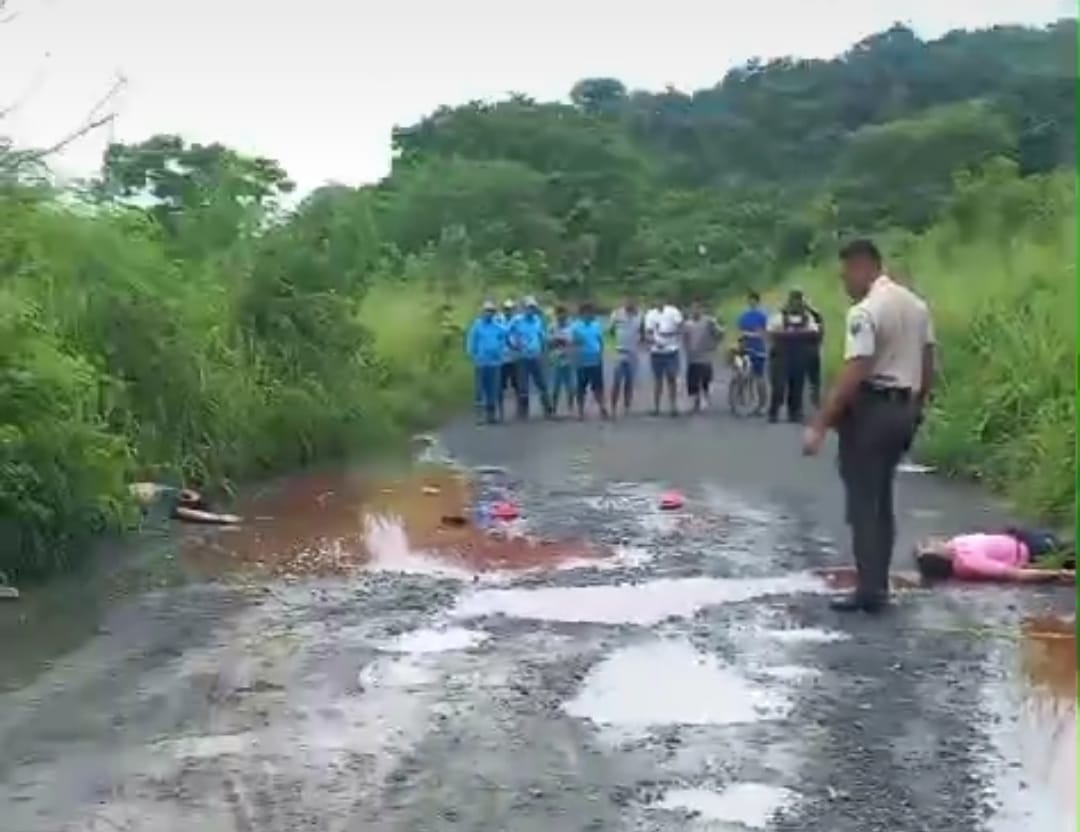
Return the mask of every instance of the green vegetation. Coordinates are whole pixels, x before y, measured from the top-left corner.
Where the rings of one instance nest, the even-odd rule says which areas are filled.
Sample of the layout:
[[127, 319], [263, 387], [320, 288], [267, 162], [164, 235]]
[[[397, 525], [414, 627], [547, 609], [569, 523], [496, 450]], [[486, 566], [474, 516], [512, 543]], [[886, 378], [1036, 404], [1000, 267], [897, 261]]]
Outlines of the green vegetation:
[[[1071, 172], [1018, 178], [1014, 164], [999, 160], [982, 177], [961, 180], [940, 221], [920, 237], [900, 236], [886, 241], [894, 271], [929, 301], [933, 311], [942, 364], [938, 387], [918, 450], [921, 457], [952, 473], [980, 479], [1010, 497], [1028, 515], [1071, 524], [1076, 492], [1076, 183]], [[797, 270], [789, 281], [807, 290], [828, 320], [840, 323], [846, 307], [835, 264], [828, 263]], [[840, 360], [841, 338], [830, 339], [828, 360], [834, 367]]]
[[125, 528], [133, 520], [124, 485], [134, 479], [180, 480], [213, 489], [272, 471], [371, 449], [463, 400], [471, 377], [461, 358], [462, 331], [482, 294], [513, 286], [571, 299], [631, 292], [722, 300], [750, 287], [780, 286], [795, 269], [838, 314], [840, 305], [825, 281], [839, 237], [857, 231], [882, 235], [935, 304], [944, 355], [944, 380], [924, 446], [934, 459], [1012, 490], [1031, 509], [1060, 517], [1073, 502], [1073, 287], [1075, 212], [1070, 174], [1055, 171], [1075, 165], [1076, 22], [1065, 21], [1041, 31], [1008, 26], [924, 42], [900, 25], [868, 39], [834, 60], [754, 62], [733, 70], [715, 87], [690, 93], [628, 91], [617, 79], [585, 79], [573, 88], [568, 105], [521, 98], [444, 109], [395, 133], [392, 175], [373, 187], [321, 187], [288, 211], [281, 207], [294, 187], [279, 164], [217, 145], [191, 145], [172, 135], [108, 148], [100, 178], [79, 188], [50, 188], [37, 153], [13, 149], [0, 135], [0, 570], [25, 577], [70, 564], [94, 533]]

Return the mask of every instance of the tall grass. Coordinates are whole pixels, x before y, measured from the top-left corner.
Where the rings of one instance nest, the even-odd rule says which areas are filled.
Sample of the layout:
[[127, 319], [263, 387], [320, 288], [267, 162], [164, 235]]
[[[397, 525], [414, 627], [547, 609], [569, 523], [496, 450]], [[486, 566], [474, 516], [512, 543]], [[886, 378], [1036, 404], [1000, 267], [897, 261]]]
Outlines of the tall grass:
[[[1008, 164], [1000, 163], [982, 178], [961, 180], [951, 206], [939, 223], [921, 237], [884, 235], [889, 269], [911, 284], [930, 304], [937, 336], [940, 372], [933, 402], [916, 452], [948, 473], [978, 479], [1007, 496], [1027, 515], [1063, 523], [1072, 522], [1076, 497], [1076, 189], [1070, 173], [1019, 180]], [[834, 369], [840, 361], [846, 300], [842, 293], [835, 262], [809, 266], [790, 275], [784, 287], [801, 286], [827, 318], [827, 367]], [[777, 290], [768, 299], [777, 304], [783, 292]]]

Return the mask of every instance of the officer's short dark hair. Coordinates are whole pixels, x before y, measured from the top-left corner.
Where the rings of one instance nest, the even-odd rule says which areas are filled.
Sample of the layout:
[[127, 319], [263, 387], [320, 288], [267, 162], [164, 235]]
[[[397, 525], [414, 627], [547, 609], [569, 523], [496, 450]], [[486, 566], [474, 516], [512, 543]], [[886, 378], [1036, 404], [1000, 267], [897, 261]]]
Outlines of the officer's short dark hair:
[[867, 238], [859, 238], [849, 242], [841, 248], [839, 256], [842, 261], [849, 261], [853, 259], [864, 258], [871, 260], [876, 266], [880, 267], [882, 263], [882, 257], [880, 251], [874, 242]]
[[755, 290], [752, 289], [747, 292], [747, 296], [750, 301], [755, 303], [760, 302], [760, 297], [759, 293]]

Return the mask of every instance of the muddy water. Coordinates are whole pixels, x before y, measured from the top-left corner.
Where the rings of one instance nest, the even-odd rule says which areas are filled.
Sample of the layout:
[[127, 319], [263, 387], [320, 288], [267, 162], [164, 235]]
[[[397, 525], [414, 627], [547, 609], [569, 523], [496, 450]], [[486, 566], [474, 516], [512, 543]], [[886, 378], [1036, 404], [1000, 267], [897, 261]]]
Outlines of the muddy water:
[[489, 516], [491, 508], [503, 503], [521, 512], [505, 489], [478, 484], [478, 477], [440, 464], [426, 464], [393, 476], [365, 474], [353, 471], [325, 472], [292, 478], [280, 487], [250, 496], [236, 508], [245, 519], [243, 526], [227, 529], [187, 530], [181, 549], [184, 560], [207, 576], [295, 578], [349, 575], [363, 569], [437, 574], [478, 573], [546, 568], [603, 557], [607, 553], [599, 547], [574, 540], [544, 540], [528, 533], [520, 517], [504, 520]]
[[1023, 621], [1021, 637], [1021, 705], [1019, 727], [1021, 753], [1025, 768], [1037, 785], [1050, 794], [1060, 817], [1059, 830], [1074, 830], [1077, 825], [1077, 653], [1075, 620], [1052, 616], [1041, 616]]

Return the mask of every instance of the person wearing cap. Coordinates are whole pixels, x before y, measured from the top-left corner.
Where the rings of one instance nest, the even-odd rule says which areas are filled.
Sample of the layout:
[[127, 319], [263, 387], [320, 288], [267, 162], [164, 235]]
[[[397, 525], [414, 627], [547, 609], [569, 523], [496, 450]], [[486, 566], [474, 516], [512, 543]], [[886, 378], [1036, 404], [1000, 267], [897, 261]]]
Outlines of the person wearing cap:
[[777, 423], [781, 407], [786, 405], [788, 420], [793, 423], [802, 422], [807, 353], [812, 349], [817, 325], [807, 309], [802, 291], [798, 289], [792, 289], [783, 308], [771, 318], [768, 328], [771, 344], [769, 360], [770, 366], [771, 395], [768, 416], [770, 422]]
[[568, 405], [571, 410], [575, 409], [577, 384], [574, 374], [574, 352], [572, 323], [565, 305], [556, 305], [554, 313], [554, 320], [550, 328], [548, 339], [550, 350], [552, 405], [554, 412], [558, 412], [560, 400], [565, 390]]
[[544, 357], [547, 346], [547, 334], [544, 320], [535, 297], [527, 296], [522, 302], [523, 309], [511, 319], [509, 326], [509, 336], [511, 345], [517, 352], [518, 412], [519, 418], [529, 418], [529, 395], [531, 386], [535, 385], [539, 393], [544, 413], [548, 416], [552, 415], [552, 408], [544, 372]]
[[500, 375], [506, 351], [507, 330], [505, 325], [497, 319], [497, 307], [492, 301], [484, 302], [481, 314], [473, 323], [467, 335], [467, 352], [475, 368], [480, 392], [481, 406], [484, 418], [488, 423], [492, 423], [501, 417], [499, 405], [500, 393]]
[[846, 497], [846, 519], [850, 528], [858, 585], [852, 596], [832, 601], [834, 610], [878, 612], [888, 604], [889, 572], [896, 536], [893, 489], [896, 468], [913, 435], [932, 386], [934, 373], [934, 334], [929, 310], [922, 299], [884, 274], [880, 252], [872, 241], [860, 238], [846, 245], [840, 252], [844, 285], [853, 302], [847, 314], [843, 365], [821, 409], [803, 432], [803, 453], [809, 455], [818, 453], [830, 428], [838, 431], [839, 470]]
[[602, 324], [596, 319], [595, 310], [590, 302], [581, 303], [578, 319], [574, 321], [571, 330], [577, 362], [577, 406], [579, 419], [585, 419], [585, 401], [587, 393], [591, 392], [603, 419], [610, 418], [605, 403], [604, 392], [603, 339], [604, 333]]
[[497, 413], [499, 421], [503, 421], [505, 414], [505, 400], [508, 390], [513, 395], [515, 402], [520, 396], [520, 386], [518, 377], [517, 354], [509, 337], [509, 326], [511, 321], [517, 313], [517, 304], [513, 299], [508, 299], [503, 303], [501, 312], [496, 315], [497, 321], [508, 331], [500, 373], [497, 403]]

